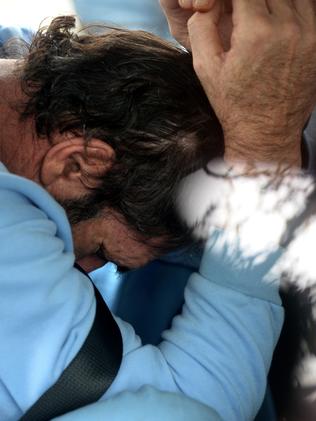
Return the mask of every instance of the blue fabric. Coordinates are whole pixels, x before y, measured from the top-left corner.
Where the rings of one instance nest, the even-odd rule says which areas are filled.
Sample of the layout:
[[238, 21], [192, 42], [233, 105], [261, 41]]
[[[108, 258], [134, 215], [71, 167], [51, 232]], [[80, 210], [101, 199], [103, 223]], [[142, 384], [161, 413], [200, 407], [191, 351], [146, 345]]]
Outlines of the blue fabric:
[[89, 274], [95, 285], [105, 300], [109, 308], [113, 313], [117, 314], [117, 309], [120, 297], [120, 290], [123, 280], [121, 276], [117, 271], [117, 266], [113, 263], [110, 262], [102, 267], [90, 273]]
[[112, 311], [121, 318], [131, 323], [144, 344], [158, 344], [161, 340], [161, 333], [170, 326], [172, 318], [180, 311], [183, 304], [184, 290], [190, 275], [198, 269], [203, 251], [197, 244], [187, 248], [178, 250], [149, 263], [140, 269], [129, 271], [123, 274], [118, 273], [115, 264], [108, 264], [90, 274], [95, 284], [105, 298]]
[[264, 401], [255, 419], [255, 421], [277, 421], [278, 419], [276, 412], [274, 403], [270, 388], [268, 386]]
[[164, 330], [170, 327], [171, 320], [175, 314], [179, 313], [183, 305], [184, 291], [187, 281], [193, 270], [183, 265], [174, 264], [160, 260], [156, 260], [141, 269], [124, 274], [117, 294], [116, 303], [116, 313], [122, 318], [132, 324], [138, 335], [141, 337], [144, 344], [158, 344], [161, 340], [161, 335]]
[[[161, 340], [161, 335], [164, 330], [170, 327], [171, 320], [180, 310], [183, 304], [185, 287], [191, 274], [199, 268], [202, 252], [198, 246], [194, 246], [188, 249], [172, 253], [147, 265], [143, 268], [126, 273], [120, 276], [115, 272], [115, 276], [120, 278], [118, 288], [110, 294], [110, 300], [115, 294], [115, 308], [118, 315], [130, 323], [142, 339], [143, 343], [158, 344]], [[277, 419], [270, 389], [268, 388], [264, 401], [254, 421], [276, 421]], [[108, 273], [105, 268], [98, 271], [98, 285], [102, 286], [102, 279], [104, 285], [108, 280]]]
[[17, 420], [45, 390], [57, 380], [63, 370], [75, 356], [85, 339], [93, 321], [95, 309], [93, 289], [88, 279], [73, 267], [74, 259], [71, 231], [63, 210], [45, 191], [32, 182], [5, 172], [0, 170], [0, 262], [1, 271], [0, 284], [0, 420]]
[[[257, 273], [254, 269], [249, 275], [231, 264], [221, 252], [225, 247], [225, 233], [215, 232], [203, 254], [201, 270], [190, 277], [185, 292], [185, 303], [181, 314], [174, 318], [171, 328], [163, 333], [159, 346], [143, 345], [130, 325], [117, 318], [123, 339], [124, 354], [121, 368], [112, 385], [102, 399], [110, 399], [122, 392], [136, 392], [145, 384], [161, 391], [181, 393], [210, 407], [224, 420], [237, 421], [253, 419], [263, 400], [272, 352], [278, 338], [283, 318], [277, 283], [267, 276], [276, 256], [270, 256]], [[0, 420], [17, 420], [59, 376], [80, 348], [89, 331], [96, 310], [92, 287], [86, 277], [73, 268], [74, 259], [71, 231], [63, 210], [44, 190], [31, 181], [10, 174], [1, 166], [0, 171], [0, 321]], [[231, 256], [239, 254], [238, 244], [231, 244]], [[266, 285], [261, 284], [262, 276], [268, 281]]]
[[129, 420], [138, 421], [191, 421], [195, 420], [202, 421], [221, 421], [219, 416], [210, 408], [200, 403], [181, 395], [173, 393], [161, 392], [149, 387], [143, 387], [137, 392], [124, 392], [104, 402], [99, 402], [54, 419], [57, 421], [102, 421], [106, 420], [117, 421], [125, 421]]

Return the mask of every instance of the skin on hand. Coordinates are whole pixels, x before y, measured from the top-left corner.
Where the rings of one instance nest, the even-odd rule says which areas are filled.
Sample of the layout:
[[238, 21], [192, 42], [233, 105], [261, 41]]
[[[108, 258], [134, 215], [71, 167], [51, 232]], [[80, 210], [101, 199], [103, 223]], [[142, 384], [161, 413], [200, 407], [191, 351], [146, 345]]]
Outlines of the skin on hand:
[[[170, 33], [178, 42], [188, 50], [191, 50], [187, 24], [189, 20], [195, 12], [206, 12], [212, 9], [217, 0], [160, 0], [160, 4], [168, 22]], [[221, 0], [224, 13], [220, 22], [219, 29], [225, 46], [230, 45], [231, 25], [232, 0]]]
[[225, 137], [226, 160], [250, 160], [272, 161], [289, 165], [300, 165], [300, 137], [304, 126], [315, 104], [316, 94], [316, 21], [313, 0], [269, 0], [269, 9], [265, 0], [233, 0], [233, 29], [230, 49], [225, 51], [219, 32], [218, 26], [223, 10], [221, 1], [217, 0], [215, 4], [209, 12], [193, 14], [188, 23], [188, 27], [195, 69], [213, 107], [223, 126]]
[[168, 22], [170, 32], [173, 37], [183, 46], [188, 50], [191, 50], [187, 26], [188, 21], [196, 11], [204, 12], [210, 10], [213, 6], [216, 0], [160, 0], [160, 4]]

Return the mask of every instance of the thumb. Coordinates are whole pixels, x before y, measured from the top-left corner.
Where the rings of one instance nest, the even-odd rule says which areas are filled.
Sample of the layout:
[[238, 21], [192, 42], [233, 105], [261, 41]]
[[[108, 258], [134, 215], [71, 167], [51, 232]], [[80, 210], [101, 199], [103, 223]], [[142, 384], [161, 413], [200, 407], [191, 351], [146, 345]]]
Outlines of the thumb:
[[224, 52], [224, 48], [218, 30], [218, 24], [221, 16], [222, 8], [222, 0], [216, 0], [214, 6], [210, 11], [201, 13], [197, 12], [188, 20], [188, 29], [192, 52], [194, 67], [196, 72], [200, 79], [205, 73], [210, 74], [222, 59], [222, 55]]

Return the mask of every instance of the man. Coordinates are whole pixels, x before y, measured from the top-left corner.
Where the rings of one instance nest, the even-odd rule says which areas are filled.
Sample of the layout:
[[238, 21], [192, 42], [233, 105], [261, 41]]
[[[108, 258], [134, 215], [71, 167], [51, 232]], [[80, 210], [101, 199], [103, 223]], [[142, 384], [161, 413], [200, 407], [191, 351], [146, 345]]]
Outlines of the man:
[[[46, 35], [41, 33], [35, 41], [21, 73], [14, 73], [14, 62], [3, 62], [2, 97], [3, 132], [1, 160], [12, 173], [29, 178], [42, 185], [64, 205], [72, 222], [77, 259], [87, 256], [94, 262], [101, 243], [113, 260], [122, 265], [132, 267], [144, 262], [159, 250], [178, 244], [183, 237], [182, 224], [176, 220], [173, 193], [181, 177], [210, 158], [209, 151], [217, 155], [222, 151], [221, 132], [216, 119], [213, 143], [209, 141], [209, 130], [214, 130], [210, 107], [193, 73], [190, 58], [187, 54], [147, 35], [115, 32], [106, 37], [83, 37], [79, 39], [70, 33], [74, 19], [56, 20]], [[10, 246], [0, 257], [3, 265], [2, 290], [2, 320], [7, 320], [3, 327], [1, 344], [2, 366], [1, 417], [14, 419], [27, 410], [49, 386], [53, 384], [81, 347], [93, 320], [94, 300], [90, 284], [78, 271], [73, 269], [72, 244], [68, 223], [52, 198], [33, 184], [3, 171], [2, 200], [3, 242], [10, 236], [16, 262], [12, 265]], [[163, 388], [174, 390], [174, 385], [163, 357], [156, 360], [156, 349], [142, 348], [130, 327], [120, 323], [123, 337], [125, 361], [110, 393], [115, 394], [121, 390], [133, 390], [139, 388], [138, 373], [133, 370], [143, 366], [141, 384], [154, 382], [163, 365], [167, 371], [161, 378]], [[44, 368], [35, 369], [30, 360], [36, 359], [35, 348], [46, 362]], [[12, 312], [10, 291], [14, 291], [14, 318]], [[201, 137], [201, 148], [197, 150], [196, 134]], [[21, 359], [21, 340], [26, 346]], [[108, 200], [122, 212], [112, 210]], [[19, 91], [20, 78], [25, 97]], [[24, 119], [20, 120], [21, 100]], [[172, 345], [167, 353], [173, 359]], [[24, 221], [29, 227], [26, 233], [23, 229]], [[81, 215], [90, 219], [79, 222]], [[73, 66], [78, 68], [76, 80]], [[177, 66], [173, 73], [170, 63]], [[103, 173], [111, 168], [106, 178]], [[99, 77], [96, 63], [100, 64]], [[11, 141], [20, 137], [19, 143]], [[161, 110], [161, 98], [165, 106]], [[46, 266], [48, 274], [42, 273]], [[32, 130], [34, 124], [38, 133]], [[103, 192], [101, 196], [99, 182]]]
[[[1, 320], [6, 320], [1, 333], [1, 408], [4, 418], [16, 419], [56, 380], [78, 351], [88, 332], [94, 313], [94, 298], [89, 282], [73, 266], [72, 242], [68, 224], [54, 200], [44, 191], [29, 181], [6, 172], [4, 168], [1, 177], [1, 245], [10, 237], [12, 246], [4, 247], [0, 262], [3, 266], [1, 286]], [[229, 262], [220, 259], [215, 246], [215, 254], [208, 248], [200, 274], [196, 274], [189, 282], [185, 307], [159, 347], [142, 347], [129, 326], [118, 320], [123, 338], [124, 356], [121, 368], [106, 396], [108, 398], [123, 390], [137, 390], [142, 384], [151, 384], [162, 390], [181, 391], [211, 406], [225, 419], [248, 419], [254, 416], [262, 398], [265, 387], [264, 381], [270, 358], [281, 324], [282, 314], [276, 288], [264, 288], [251, 298], [242, 291], [235, 294], [230, 281], [231, 275]], [[99, 113], [91, 114], [90, 106], [83, 107], [73, 96], [69, 99], [78, 116], [87, 115], [78, 128], [76, 115], [63, 114], [63, 96], [70, 87], [63, 83], [66, 75], [59, 72], [65, 62], [69, 65], [67, 75], [71, 74], [79, 60], [77, 56], [86, 46], [93, 58], [87, 68], [80, 66], [82, 74], [94, 73], [95, 60], [101, 56], [95, 55], [88, 37], [82, 44], [69, 38], [69, 26], [65, 26], [65, 31], [52, 28], [47, 37], [39, 37], [36, 50], [39, 55], [39, 70], [46, 70], [41, 84], [36, 66], [25, 66], [25, 93], [33, 97], [24, 110], [24, 117], [34, 116], [38, 134], [46, 136], [45, 146], [40, 145], [41, 138], [32, 143], [26, 135], [12, 151], [8, 139], [16, 133], [16, 122], [6, 113], [6, 124], [9, 129], [2, 145], [2, 160], [11, 171], [39, 182], [66, 207], [72, 220], [76, 222], [82, 213], [78, 202], [74, 213], [73, 200], [85, 196], [89, 189], [97, 190], [92, 201], [98, 205], [106, 202], [98, 196], [98, 181], [108, 168], [119, 163], [117, 171], [122, 169], [123, 152], [117, 153], [111, 145], [123, 131], [121, 125], [126, 115], [122, 113], [113, 126], [114, 138], [109, 137], [109, 144], [99, 141], [100, 133], [91, 130], [91, 121], [98, 121]], [[157, 241], [149, 240], [137, 250], [122, 259], [116, 259], [122, 250], [122, 243], [114, 248], [109, 231], [116, 227], [127, 249], [139, 244], [126, 230], [118, 215], [114, 212], [104, 218], [112, 225], [101, 226], [106, 231], [107, 249], [118, 263], [132, 267], [144, 261], [166, 236], [166, 229], [150, 233]], [[83, 222], [73, 229], [78, 257], [93, 255], [104, 241], [103, 232], [99, 234], [102, 219], [97, 216], [95, 221]], [[259, 10], [236, 7], [236, 18], [244, 20], [237, 38], [242, 40], [250, 12], [253, 19], [260, 21]], [[237, 132], [222, 116], [230, 148], [233, 140], [237, 141], [248, 126], [237, 125]], [[271, 37], [266, 34], [258, 34], [269, 41], [267, 50], [263, 49], [260, 65], [269, 66], [274, 47]], [[221, 85], [214, 103], [219, 111], [225, 102], [225, 85]], [[231, 86], [240, 76], [227, 68], [227, 74], [221, 74], [221, 83], [225, 75]], [[278, 102], [273, 104], [275, 113], [283, 120], [289, 117]], [[214, 268], [214, 273], [226, 273], [225, 282], [218, 279], [211, 282], [210, 267]], [[272, 120], [264, 139], [277, 140]], [[282, 40], [291, 50], [293, 37], [281, 32]], [[234, 58], [243, 68], [249, 66], [249, 56], [244, 55], [241, 61]], [[211, 338], [208, 331], [209, 324], [215, 317], [216, 321]], [[200, 18], [213, 22], [214, 16], [212, 12]], [[241, 385], [236, 367], [243, 371], [244, 381]], [[256, 73], [249, 71], [247, 80], [256, 81]], [[258, 279], [248, 279], [249, 283], [260, 286], [260, 273]], [[234, 324], [226, 326], [230, 313], [234, 315]], [[128, 78], [124, 61], [118, 68]], [[128, 222], [140, 216], [126, 215], [126, 209], [122, 205]], [[234, 125], [238, 114], [238, 105], [234, 103]], [[300, 129], [304, 115], [294, 121]], [[52, 93], [55, 88], [59, 101], [54, 103]], [[198, 40], [191, 32], [191, 41], [197, 47]], [[71, 92], [82, 89], [82, 84], [71, 87]], [[303, 48], [310, 48], [309, 41], [304, 37]], [[38, 367], [37, 362], [45, 358], [45, 367]], [[316, 29], [307, 25], [303, 26], [307, 33]], [[147, 155], [148, 149], [143, 145], [140, 155]], [[273, 258], [268, 261], [265, 270], [268, 274]], [[226, 338], [233, 337], [234, 346], [228, 345]], [[125, 184], [129, 187], [130, 181], [123, 170]], [[7, 98], [12, 92], [8, 83], [2, 85], [7, 87]], [[295, 86], [291, 86], [291, 100], [296, 94]], [[124, 127], [124, 131], [134, 123], [132, 118]], [[81, 141], [82, 134], [87, 134], [89, 142]], [[301, 61], [300, 51], [296, 51], [295, 60]], [[254, 135], [254, 127], [249, 123], [249, 134]], [[146, 223], [140, 227], [135, 224], [140, 232], [145, 231]], [[158, 157], [156, 152], [151, 162], [152, 167]], [[77, 242], [78, 234], [87, 241]], [[106, 58], [111, 57], [111, 51], [105, 50]], [[241, 107], [240, 117], [245, 115], [245, 108]], [[50, 83], [52, 74], [56, 75], [54, 83]], [[192, 155], [192, 149], [188, 148], [184, 151]], [[97, 205], [91, 212], [101, 211]], [[258, 320], [262, 328], [258, 335]], [[217, 45], [211, 36], [212, 47]], [[211, 77], [208, 71], [201, 76]], [[239, 278], [243, 274], [236, 272], [235, 277]], [[248, 86], [248, 93], [252, 93], [252, 86]], [[244, 0], [239, 0], [238, 5], [244, 5]], [[155, 143], [156, 137], [150, 137], [151, 142]], [[244, 311], [234, 312], [240, 306]], [[243, 396], [240, 403], [238, 397], [241, 392]], [[225, 316], [220, 310], [225, 306]], [[94, 104], [101, 111], [97, 100]], [[74, 58], [68, 52], [73, 50]], [[163, 127], [164, 134], [168, 127]]]

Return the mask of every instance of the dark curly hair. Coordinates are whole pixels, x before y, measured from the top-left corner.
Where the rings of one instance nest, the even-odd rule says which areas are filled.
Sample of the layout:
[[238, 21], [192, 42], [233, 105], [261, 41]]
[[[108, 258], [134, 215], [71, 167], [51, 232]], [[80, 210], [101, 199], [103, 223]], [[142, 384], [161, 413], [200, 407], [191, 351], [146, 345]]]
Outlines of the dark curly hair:
[[147, 32], [108, 28], [101, 33], [75, 32], [75, 18], [68, 15], [54, 19], [48, 28], [40, 30], [35, 36], [23, 65], [21, 76], [22, 90], [28, 97], [22, 113], [23, 118], [34, 117], [37, 134], [48, 138], [55, 132], [70, 132], [84, 136], [87, 142], [92, 138], [98, 138], [108, 143], [114, 149], [116, 157], [115, 163], [104, 179], [100, 188], [94, 190], [92, 195], [66, 207], [71, 208], [70, 219], [74, 222], [92, 217], [106, 207], [113, 209], [125, 217], [128, 224], [145, 237], [165, 236], [168, 248], [184, 243], [188, 234], [175, 213], [174, 202], [175, 190], [181, 178], [203, 165], [208, 161], [223, 154], [223, 137], [220, 125], [193, 70], [191, 53]]

